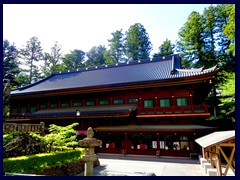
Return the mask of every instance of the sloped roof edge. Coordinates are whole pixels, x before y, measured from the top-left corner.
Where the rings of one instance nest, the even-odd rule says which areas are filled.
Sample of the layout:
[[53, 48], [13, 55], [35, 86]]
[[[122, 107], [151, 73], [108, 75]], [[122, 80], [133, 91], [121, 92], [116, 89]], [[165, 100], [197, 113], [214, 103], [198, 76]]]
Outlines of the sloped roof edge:
[[235, 138], [235, 130], [232, 130], [228, 131], [220, 131], [214, 132], [205, 136], [199, 138], [195, 140], [196, 142], [204, 148], [209, 147], [222, 142], [226, 141], [230, 139]]
[[188, 77], [190, 77], [207, 74], [215, 71], [215, 67], [204, 70], [200, 72], [192, 71], [194, 72], [186, 72], [178, 71], [174, 68], [176, 63], [176, 68], [180, 66], [180, 59], [179, 55], [175, 54], [164, 57], [166, 58], [162, 57], [141, 60], [124, 63], [114, 64], [96, 67], [83, 68], [74, 70], [70, 70], [59, 72], [54, 72], [49, 76], [37, 82], [19, 89], [16, 89], [11, 92], [11, 95], [20, 95], [38, 93], [50, 91], [61, 90], [73, 89], [78, 88], [85, 88], [110, 86], [120, 86], [130, 84], [142, 83], [166, 81]]

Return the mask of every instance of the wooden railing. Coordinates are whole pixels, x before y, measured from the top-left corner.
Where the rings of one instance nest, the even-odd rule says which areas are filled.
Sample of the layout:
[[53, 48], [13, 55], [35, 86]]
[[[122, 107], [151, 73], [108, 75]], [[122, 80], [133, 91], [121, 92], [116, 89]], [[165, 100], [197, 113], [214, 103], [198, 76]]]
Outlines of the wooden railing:
[[138, 115], [159, 115], [176, 114], [193, 114], [208, 113], [208, 106], [206, 105], [195, 105], [191, 106], [178, 106], [162, 107], [144, 108], [138, 108]]
[[17, 132], [15, 131], [24, 132], [33, 132], [44, 133], [44, 129], [45, 125], [44, 122], [39, 123], [41, 124], [28, 124], [8, 123], [4, 123], [3, 125], [3, 129], [4, 133]]

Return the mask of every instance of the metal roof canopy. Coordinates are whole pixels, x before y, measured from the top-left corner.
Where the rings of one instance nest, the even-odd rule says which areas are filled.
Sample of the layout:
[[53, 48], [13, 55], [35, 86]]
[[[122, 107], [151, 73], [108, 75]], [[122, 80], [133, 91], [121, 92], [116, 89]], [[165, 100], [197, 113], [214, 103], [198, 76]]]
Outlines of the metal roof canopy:
[[180, 64], [181, 58], [177, 55], [171, 55], [164, 59], [156, 58], [136, 61], [128, 63], [120, 63], [98, 67], [84, 68], [76, 70], [70, 70], [61, 72], [57, 72], [53, 73], [49, 76], [37, 82], [21, 88], [11, 91], [11, 95], [20, 95], [27, 94], [40, 93], [50, 91], [64, 90], [80, 88], [88, 88], [110, 86], [120, 86], [132, 84], [146, 83], [151, 82], [169, 81], [178, 80], [184, 78], [197, 76], [208, 75], [209, 73], [213, 73], [217, 70], [216, 66], [208, 69], [198, 68], [200, 69], [189, 69], [181, 70]]
[[196, 142], [204, 148], [216, 145], [217, 144], [227, 141], [231, 139], [235, 138], [235, 130], [232, 130], [228, 131], [218, 131], [202, 137], [195, 140]]

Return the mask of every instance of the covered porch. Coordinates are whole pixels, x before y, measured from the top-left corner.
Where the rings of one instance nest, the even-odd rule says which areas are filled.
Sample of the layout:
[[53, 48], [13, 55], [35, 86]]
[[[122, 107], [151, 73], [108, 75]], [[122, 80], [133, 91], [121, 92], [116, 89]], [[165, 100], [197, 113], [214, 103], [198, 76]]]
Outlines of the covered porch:
[[199, 145], [195, 143], [195, 139], [208, 133], [212, 131], [217, 128], [197, 125], [128, 125], [124, 126], [113, 126], [111, 127], [105, 126], [94, 128], [96, 138], [101, 139], [103, 143], [102, 146], [95, 150], [99, 153], [105, 153], [120, 154], [124, 155], [128, 154], [141, 155], [151, 155], [159, 157], [162, 156], [191, 157], [189, 156], [193, 153], [200, 153], [201, 149]]
[[[202, 156], [201, 163], [203, 168], [205, 168], [205, 172], [208, 174], [215, 174], [218, 176], [227, 176], [227, 175], [230, 168], [235, 175], [235, 130], [230, 130], [232, 131], [222, 131], [214, 132], [212, 133], [202, 137], [195, 140], [202, 148]], [[226, 166], [223, 168], [224, 163]], [[205, 165], [204, 163], [205, 160]], [[224, 168], [224, 173], [223, 171]]]

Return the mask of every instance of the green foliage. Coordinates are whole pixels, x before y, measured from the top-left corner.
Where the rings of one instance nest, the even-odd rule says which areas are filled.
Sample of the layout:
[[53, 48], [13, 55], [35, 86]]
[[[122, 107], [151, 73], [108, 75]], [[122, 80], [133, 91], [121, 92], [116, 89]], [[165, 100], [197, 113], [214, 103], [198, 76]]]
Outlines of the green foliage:
[[64, 127], [62, 126], [58, 126], [54, 124], [51, 124], [49, 127], [49, 132], [51, 133], [44, 136], [44, 140], [50, 147], [50, 152], [51, 150], [53, 145], [56, 146], [69, 146], [73, 147], [78, 146], [78, 143], [76, 137], [76, 130], [73, 129], [74, 127], [78, 125], [78, 123], [74, 123], [72, 124]]
[[[27, 85], [30, 84], [30, 80], [28, 75], [26, 74], [28, 73], [22, 72], [16, 76], [16, 80], [18, 83], [19, 84], [18, 87], [22, 87]], [[26, 71], [24, 70], [20, 69], [23, 71]], [[16, 86], [15, 88], [17, 88]]]
[[71, 69], [76, 69], [84, 67], [84, 64], [83, 64], [85, 56], [85, 52], [84, 52], [81, 50], [79, 50], [75, 49], [75, 50], [70, 52], [70, 54], [68, 54], [64, 55], [62, 59], [63, 63], [63, 65], [67, 68], [65, 69], [73, 70]]
[[229, 11], [227, 11], [228, 15], [228, 19], [229, 19], [228, 23], [223, 25], [223, 31], [224, 35], [226, 35], [231, 44], [229, 45], [228, 52], [232, 54], [235, 58], [235, 4], [232, 4]]
[[44, 141], [44, 137], [41, 135], [37, 133], [31, 132], [29, 132], [29, 135], [33, 137], [33, 138], [37, 140]]
[[60, 62], [62, 58], [61, 46], [57, 43], [57, 40], [51, 48], [51, 52], [49, 53], [44, 53], [43, 57], [44, 63], [43, 67], [42, 65], [41, 68], [42, 72], [45, 76], [45, 77], [49, 76], [52, 72], [57, 72], [66, 70], [67, 68], [65, 64]]
[[11, 142], [9, 141], [13, 140], [13, 135], [11, 134], [4, 134], [3, 137], [3, 141], [6, 142]]
[[104, 51], [103, 55], [106, 60], [105, 59], [105, 64], [108, 65], [108, 64], [112, 64], [116, 63], [116, 62], [110, 54], [110, 51], [106, 51], [108, 50]]
[[230, 71], [234, 72], [235, 62], [235, 57], [234, 59], [235, 51], [235, 6], [227, 4], [219, 4], [221, 5], [210, 6], [204, 9], [204, 11], [202, 15], [196, 12], [192, 12], [188, 18], [187, 22], [182, 27], [179, 32], [179, 39], [177, 43], [178, 50], [181, 54], [183, 61], [183, 68], [196, 67], [203, 67], [208, 68], [213, 66], [217, 64], [219, 68]]
[[47, 152], [47, 147], [43, 140], [43, 137], [37, 134], [33, 133], [13, 132], [6, 134], [3, 135], [3, 154], [5, 158], [10, 157], [15, 157], [25, 155], [35, 154], [45, 152]]
[[3, 43], [3, 73], [3, 80], [7, 80], [10, 81], [11, 86], [17, 86], [18, 84], [15, 78], [20, 72], [19, 67], [18, 56], [19, 52], [14, 44], [12, 46], [8, 40], [4, 40]]
[[[122, 30], [118, 30], [110, 34], [112, 34], [112, 39], [108, 40], [110, 48], [108, 52], [109, 56], [109, 58], [106, 58], [106, 64], [111, 64], [119, 62], [123, 62], [125, 61], [124, 54], [124, 42]], [[110, 60], [111, 58], [111, 62]]]
[[60, 63], [61, 58], [62, 54], [61, 49], [61, 45], [59, 45], [57, 41], [55, 41], [53, 46], [51, 48], [51, 54], [50, 52], [51, 59], [50, 57], [49, 61], [52, 66], [58, 65], [56, 64]]
[[83, 149], [77, 148], [75, 150], [69, 151], [49, 153], [39, 154], [27, 156], [23, 156], [14, 158], [7, 158], [3, 159], [3, 172], [16, 173], [35, 173], [43, 169], [56, 166], [57, 165], [59, 165], [75, 161], [81, 158], [81, 156], [83, 153]]
[[11, 141], [11, 139], [12, 141], [14, 137], [22, 135], [22, 133], [18, 131], [14, 131], [14, 132], [4, 134], [3, 136], [3, 140], [4, 144]]
[[220, 115], [222, 118], [223, 119], [228, 119], [233, 121], [234, 123], [235, 121], [235, 73], [226, 73], [228, 78], [227, 78], [226, 82], [219, 85], [219, 89], [223, 90], [222, 91], [220, 101], [219, 107]]
[[[184, 25], [180, 30], [179, 33], [179, 40], [177, 43], [178, 49], [182, 54], [181, 53], [182, 59], [184, 64], [183, 65], [184, 68], [193, 66], [198, 67], [204, 65], [202, 64], [203, 58], [203, 54], [202, 47], [204, 46], [204, 42], [202, 38], [203, 26], [203, 21], [201, 15], [197, 12], [193, 11], [189, 16], [186, 23]], [[198, 62], [196, 65], [196, 61]]]
[[152, 44], [151, 44], [149, 36], [144, 27], [144, 26], [139, 23], [136, 23], [129, 28], [125, 35], [126, 35], [125, 44], [125, 53], [128, 58], [128, 60], [134, 60], [145, 59], [149, 58], [150, 52], [152, 49]]
[[33, 36], [35, 37], [31, 37], [29, 41], [27, 41], [26, 47], [20, 50], [21, 57], [24, 61], [24, 65], [25, 65], [30, 68], [29, 70], [27, 69], [23, 70], [26, 72], [29, 72], [29, 77], [28, 75], [29, 81], [27, 82], [32, 83], [32, 80], [36, 81], [42, 78], [41, 77], [37, 64], [35, 63], [41, 60], [42, 60], [43, 54], [41, 44], [37, 37]]
[[173, 50], [175, 46], [175, 44], [174, 46], [171, 42], [171, 40], [166, 39], [163, 43], [159, 48], [159, 52], [154, 54], [154, 57], [169, 55], [173, 54]]
[[104, 56], [104, 53], [106, 50], [105, 46], [99, 45], [100, 46], [95, 46], [90, 49], [86, 54], [87, 58], [88, 58], [85, 64], [86, 64], [87, 67], [92, 66], [100, 66], [106, 64], [105, 62], [106, 60]]

